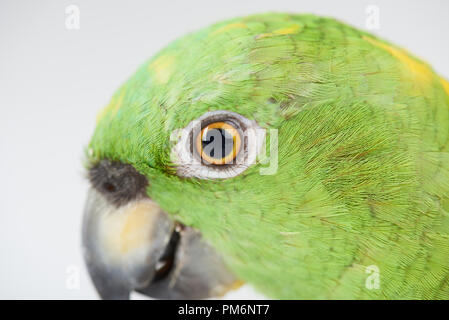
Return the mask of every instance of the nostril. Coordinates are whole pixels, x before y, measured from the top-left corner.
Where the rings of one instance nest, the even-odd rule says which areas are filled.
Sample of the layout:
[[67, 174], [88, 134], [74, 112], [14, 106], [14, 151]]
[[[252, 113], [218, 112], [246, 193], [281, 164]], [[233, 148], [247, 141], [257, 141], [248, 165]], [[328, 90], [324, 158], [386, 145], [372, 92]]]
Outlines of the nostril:
[[108, 182], [104, 182], [106, 183], [103, 183], [103, 188], [104, 190], [109, 192], [112, 193], [116, 192], [117, 190], [116, 186], [113, 184]]

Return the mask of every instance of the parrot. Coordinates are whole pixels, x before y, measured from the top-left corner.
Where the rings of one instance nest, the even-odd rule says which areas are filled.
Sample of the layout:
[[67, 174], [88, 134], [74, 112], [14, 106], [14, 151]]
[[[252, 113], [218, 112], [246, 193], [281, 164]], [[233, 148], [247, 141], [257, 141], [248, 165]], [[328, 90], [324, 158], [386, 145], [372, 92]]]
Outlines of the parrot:
[[82, 226], [82, 247], [87, 270], [101, 299], [129, 299], [133, 291], [158, 299], [194, 299], [217, 298], [246, 284], [270, 299], [389, 299], [449, 299], [449, 83], [425, 62], [398, 46], [332, 18], [303, 14], [268, 12], [225, 20], [178, 38], [146, 62], [118, 89], [104, 109], [100, 111], [92, 137], [85, 149], [84, 164], [89, 185]]

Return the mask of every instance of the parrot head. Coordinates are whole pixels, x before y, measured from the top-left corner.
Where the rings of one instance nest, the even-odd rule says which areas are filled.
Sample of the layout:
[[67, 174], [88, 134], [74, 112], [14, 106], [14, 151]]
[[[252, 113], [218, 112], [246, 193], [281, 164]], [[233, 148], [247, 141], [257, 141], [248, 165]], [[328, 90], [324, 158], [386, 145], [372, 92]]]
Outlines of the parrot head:
[[[229, 268], [229, 264], [244, 267], [249, 257], [255, 263], [273, 247], [282, 227], [282, 217], [273, 215], [280, 203], [283, 191], [290, 189], [287, 171], [270, 176], [270, 163], [261, 164], [259, 158], [269, 147], [270, 129], [277, 128], [282, 122], [278, 100], [283, 94], [277, 88], [282, 82], [269, 80], [289, 72], [288, 67], [267, 69], [262, 66], [287, 56], [292, 49], [291, 44], [267, 50], [268, 56], [254, 50], [257, 43], [261, 48], [270, 43], [267, 38], [254, 39], [256, 29], [264, 30], [264, 21], [240, 22], [225, 22], [175, 41], [142, 66], [116, 93], [107, 107], [99, 114], [97, 127], [88, 149], [88, 175], [91, 185], [86, 206], [83, 227], [83, 243], [86, 262], [96, 288], [103, 298], [119, 299], [128, 297], [131, 291], [136, 290], [156, 298], [202, 298], [219, 296], [242, 283], [242, 278]], [[273, 21], [273, 29], [282, 27], [284, 22]]]
[[[253, 42], [269, 43], [263, 39], [255, 41], [253, 28], [262, 28], [264, 23], [255, 21], [247, 24], [227, 22], [185, 37], [174, 42], [141, 67], [116, 93], [109, 104], [98, 116], [96, 129], [88, 149], [88, 175], [90, 186], [83, 223], [83, 244], [86, 263], [95, 286], [101, 297], [107, 299], [128, 299], [131, 291], [135, 290], [155, 298], [189, 299], [220, 296], [243, 283], [239, 275], [229, 269], [229, 264], [244, 265], [249, 257], [261, 255], [265, 247], [273, 246], [273, 234], [278, 234], [281, 217], [271, 216], [279, 204], [280, 183], [284, 174], [274, 179], [262, 174], [258, 158], [266, 149], [266, 129], [275, 128], [282, 122], [275, 96], [276, 82], [263, 80], [277, 75], [263, 74], [261, 59], [281, 59], [289, 50], [278, 53], [272, 50], [268, 58], [253, 52]], [[288, 70], [275, 69], [279, 77]], [[269, 163], [263, 166], [269, 172]]]
[[[133, 290], [158, 298], [183, 299], [217, 297], [245, 282], [271, 297], [280, 298], [305, 297], [325, 297], [331, 290], [337, 295], [345, 290], [358, 290], [364, 282], [365, 270], [357, 266], [372, 264], [372, 255], [357, 255], [370, 233], [369, 221], [381, 202], [409, 203], [388, 181], [404, 180], [411, 172], [405, 153], [394, 134], [395, 126], [385, 125], [397, 119], [386, 112], [375, 113], [367, 104], [354, 102], [350, 88], [353, 83], [364, 83], [358, 65], [359, 53], [348, 51], [341, 43], [358, 42], [367, 54], [374, 52], [373, 45], [354, 30], [333, 20], [307, 15], [263, 14], [222, 22], [176, 40], [143, 65], [115, 94], [106, 108], [99, 114], [95, 131], [87, 151], [87, 165], [90, 188], [83, 221], [83, 249], [88, 270], [101, 297], [109, 299], [126, 299]], [[392, 151], [396, 155], [395, 166], [379, 165]], [[361, 96], [370, 88], [368, 82], [356, 89]], [[358, 219], [348, 214], [351, 210], [358, 211]], [[387, 80], [384, 91], [394, 90]], [[382, 190], [373, 191], [377, 185], [383, 185]]]

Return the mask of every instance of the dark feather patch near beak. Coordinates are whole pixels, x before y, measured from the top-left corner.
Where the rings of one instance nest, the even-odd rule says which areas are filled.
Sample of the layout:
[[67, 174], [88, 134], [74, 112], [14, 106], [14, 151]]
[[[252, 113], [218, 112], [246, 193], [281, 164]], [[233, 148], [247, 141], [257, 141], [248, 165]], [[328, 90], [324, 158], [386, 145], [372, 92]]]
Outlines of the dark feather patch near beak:
[[110, 203], [118, 207], [130, 202], [132, 200], [142, 198], [146, 196], [145, 190], [148, 185], [147, 178], [135, 170], [134, 167], [128, 164], [122, 164], [118, 162], [112, 162], [108, 160], [103, 160], [89, 170], [89, 174], [88, 176], [92, 187], [102, 194], [108, 201]]
[[146, 196], [145, 190], [148, 183], [145, 177], [139, 173], [131, 166], [107, 161], [103, 161], [90, 171], [89, 175], [92, 186], [88, 196], [83, 219], [83, 244], [85, 261], [94, 284], [101, 297], [105, 299], [128, 299], [132, 291], [137, 291], [154, 298], [169, 299], [197, 299], [221, 296], [236, 285], [237, 280], [229, 271], [221, 258], [210, 245], [205, 242], [198, 231], [174, 221], [153, 201]]

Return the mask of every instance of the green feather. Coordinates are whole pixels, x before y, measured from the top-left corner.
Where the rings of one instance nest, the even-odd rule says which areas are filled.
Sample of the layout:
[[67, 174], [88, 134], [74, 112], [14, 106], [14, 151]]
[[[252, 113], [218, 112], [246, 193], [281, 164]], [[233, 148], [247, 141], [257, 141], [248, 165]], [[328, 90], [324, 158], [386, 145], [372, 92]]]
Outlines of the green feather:
[[[373, 36], [331, 19], [311, 15], [263, 14], [225, 21], [180, 38], [143, 65], [118, 91], [101, 115], [91, 143], [91, 163], [106, 158], [131, 164], [149, 179], [148, 195], [175, 219], [194, 227], [220, 252], [231, 269], [241, 278], [272, 298], [391, 299], [449, 299], [449, 84], [424, 63], [403, 50]], [[178, 177], [170, 160], [170, 134], [176, 129], [184, 128], [191, 121], [212, 110], [230, 110], [254, 120], [263, 128], [279, 130], [279, 168], [275, 175], [259, 175], [260, 163], [236, 177], [225, 180], [203, 180]], [[380, 273], [380, 289], [366, 288], [367, 266], [376, 265]]]

